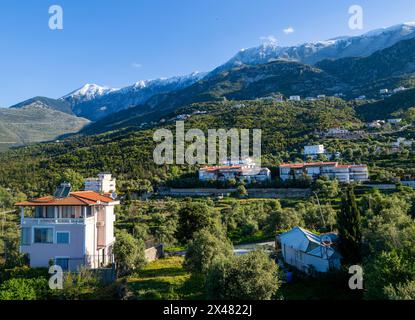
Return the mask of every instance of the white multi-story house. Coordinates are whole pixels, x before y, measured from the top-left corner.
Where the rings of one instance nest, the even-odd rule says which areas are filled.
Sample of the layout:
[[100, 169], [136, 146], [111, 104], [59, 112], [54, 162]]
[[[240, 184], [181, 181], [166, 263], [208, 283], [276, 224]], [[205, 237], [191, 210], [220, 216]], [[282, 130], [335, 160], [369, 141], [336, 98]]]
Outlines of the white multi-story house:
[[259, 182], [266, 182], [271, 180], [271, 171], [267, 168], [262, 168], [256, 165], [251, 158], [248, 158], [240, 160], [235, 160], [229, 159], [223, 162], [223, 166], [213, 166], [201, 168], [199, 171], [199, 180], [204, 181], [224, 181], [235, 180], [244, 181], [248, 183]]
[[88, 191], [93, 191], [101, 193], [112, 193], [116, 191], [116, 179], [112, 177], [113, 176], [109, 173], [99, 173], [97, 178], [89, 178], [85, 180], [85, 190]]
[[304, 229], [299, 227], [296, 227], [291, 230], [278, 236], [277, 237], [277, 242], [279, 242], [283, 258], [286, 263], [305, 273], [310, 273], [313, 269], [318, 272], [327, 272], [331, 270], [339, 269], [341, 266], [341, 256], [337, 251], [334, 244], [338, 241], [338, 236], [332, 233], [319, 236]]
[[304, 176], [307, 176], [314, 180], [320, 177], [325, 176], [331, 179], [337, 179], [340, 183], [361, 182], [365, 182], [369, 181], [368, 169], [366, 165], [341, 165], [336, 162], [315, 162], [313, 163], [287, 164], [283, 164], [279, 166], [280, 179], [284, 181], [291, 180], [300, 179]]
[[324, 145], [312, 145], [308, 146], [305, 146], [304, 149], [304, 155], [307, 156], [317, 156], [323, 154], [325, 154], [325, 149]]
[[295, 96], [290, 96], [289, 99], [291, 101], [301, 101], [301, 97], [297, 95], [293, 95]]
[[115, 241], [114, 232], [114, 224], [115, 218], [114, 207], [120, 203], [108, 196], [92, 191], [70, 192], [70, 184], [63, 184], [57, 190], [54, 196], [47, 196], [15, 204], [20, 207], [21, 217], [21, 239], [20, 248], [21, 252], [28, 255], [31, 267], [47, 267], [52, 263], [59, 265], [65, 270], [75, 270], [82, 266], [93, 269], [105, 266], [113, 262], [113, 246]]

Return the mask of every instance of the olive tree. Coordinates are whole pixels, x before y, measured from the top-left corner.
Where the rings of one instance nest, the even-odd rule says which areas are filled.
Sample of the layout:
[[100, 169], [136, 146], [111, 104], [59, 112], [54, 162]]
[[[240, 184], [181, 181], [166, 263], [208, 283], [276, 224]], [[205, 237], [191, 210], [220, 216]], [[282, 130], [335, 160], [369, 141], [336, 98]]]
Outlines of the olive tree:
[[230, 241], [223, 235], [218, 233], [214, 234], [209, 231], [211, 230], [203, 229], [195, 234], [194, 239], [190, 241], [185, 258], [185, 267], [194, 272], [202, 273], [206, 273], [216, 261], [221, 260], [233, 255], [233, 247]]
[[144, 242], [135, 238], [125, 230], [122, 230], [117, 233], [116, 241], [114, 247], [114, 254], [117, 265], [118, 270], [120, 275], [127, 274], [136, 269], [142, 267], [145, 263], [144, 249], [145, 250]]
[[209, 272], [206, 283], [208, 299], [229, 300], [270, 300], [276, 293], [281, 283], [279, 277], [279, 269], [275, 262], [269, 258], [267, 254], [261, 251], [255, 251], [242, 256], [236, 256], [216, 262]]

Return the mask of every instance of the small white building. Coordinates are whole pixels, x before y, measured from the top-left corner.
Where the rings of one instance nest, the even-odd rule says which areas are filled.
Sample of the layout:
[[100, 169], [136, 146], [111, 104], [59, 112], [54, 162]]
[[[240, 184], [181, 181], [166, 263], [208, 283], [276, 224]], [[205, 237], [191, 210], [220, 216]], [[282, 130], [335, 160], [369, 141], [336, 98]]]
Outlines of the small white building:
[[283, 257], [285, 262], [290, 265], [301, 271], [308, 273], [312, 270], [323, 273], [340, 268], [341, 266], [341, 257], [335, 247], [335, 244], [338, 240], [337, 235], [332, 233], [320, 236], [299, 227], [296, 227], [291, 230], [278, 236], [277, 237], [277, 242], [279, 242]]
[[301, 101], [301, 97], [297, 95], [292, 95], [294, 96], [290, 96], [289, 99], [291, 101]]
[[338, 128], [332, 128], [328, 129], [325, 135], [328, 136], [337, 136], [346, 135], [350, 133], [350, 131], [346, 129]]
[[376, 128], [374, 129], [380, 128], [384, 125], [385, 125], [386, 122], [383, 120], [377, 120], [373, 121], [367, 124], [367, 127], [370, 128]]
[[84, 190], [87, 191], [94, 191], [100, 193], [112, 193], [116, 191], [116, 179], [112, 177], [113, 176], [109, 173], [99, 173], [97, 178], [89, 178], [85, 180]]
[[395, 151], [399, 151], [397, 150], [401, 147], [412, 147], [413, 144], [415, 144], [415, 141], [413, 140], [408, 140], [405, 138], [398, 138], [396, 142], [391, 143], [392, 150]]
[[402, 122], [402, 119], [400, 118], [397, 118], [393, 119], [389, 119], [386, 121], [390, 124], [398, 124]]
[[325, 154], [325, 149], [324, 145], [312, 145], [308, 146], [305, 146], [304, 149], [304, 155], [307, 156], [317, 156], [323, 154]]
[[394, 89], [393, 92], [393, 93], [397, 93], [402, 92], [408, 89], [402, 86], [399, 87]]

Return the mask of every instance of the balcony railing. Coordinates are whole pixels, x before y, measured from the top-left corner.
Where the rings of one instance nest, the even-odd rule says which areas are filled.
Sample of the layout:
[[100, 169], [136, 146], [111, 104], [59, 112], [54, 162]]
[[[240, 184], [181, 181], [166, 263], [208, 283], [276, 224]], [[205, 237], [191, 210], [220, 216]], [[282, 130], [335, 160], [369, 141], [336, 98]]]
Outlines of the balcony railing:
[[22, 222], [23, 225], [27, 224], [31, 225], [35, 225], [56, 224], [85, 224], [89, 219], [93, 219], [93, 217], [91, 218], [85, 218], [87, 219], [81, 218], [24, 218]]

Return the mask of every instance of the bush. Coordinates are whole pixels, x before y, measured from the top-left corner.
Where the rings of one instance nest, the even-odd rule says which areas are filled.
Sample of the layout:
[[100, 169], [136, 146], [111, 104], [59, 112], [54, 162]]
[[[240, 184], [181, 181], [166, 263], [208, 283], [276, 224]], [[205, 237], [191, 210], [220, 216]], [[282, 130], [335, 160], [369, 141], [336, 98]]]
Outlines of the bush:
[[145, 258], [144, 251], [145, 249], [144, 242], [136, 239], [125, 230], [121, 230], [117, 235], [116, 240], [114, 247], [114, 251], [115, 259], [120, 275], [124, 275], [129, 273], [134, 270], [141, 267], [145, 264]]
[[415, 281], [407, 281], [409, 282], [399, 284], [395, 287], [392, 285], [387, 286], [384, 290], [384, 292], [388, 298], [388, 299], [393, 300], [415, 300]]
[[24, 278], [15, 278], [5, 281], [0, 287], [0, 300], [43, 300], [47, 298], [48, 294], [48, 282], [46, 278], [23, 279]]
[[177, 240], [184, 244], [189, 240], [193, 238], [193, 234], [205, 228], [207, 228], [215, 224], [212, 210], [207, 204], [203, 203], [194, 202], [190, 201], [183, 206], [179, 211], [179, 219], [178, 228], [176, 234]]
[[53, 293], [54, 298], [58, 299], [69, 300], [82, 300], [91, 299], [95, 298], [96, 293], [102, 288], [102, 284], [97, 274], [90, 270], [85, 268], [81, 268], [78, 272], [70, 272], [64, 273], [63, 282], [63, 290], [54, 290]]
[[32, 268], [25, 266], [23, 267], [18, 267], [11, 269], [5, 269], [1, 271], [0, 276], [0, 283], [13, 278], [20, 278], [31, 279], [38, 278], [42, 277], [47, 278], [49, 277], [48, 270], [47, 268]]
[[234, 256], [229, 259], [218, 262], [209, 271], [206, 283], [207, 294], [209, 299], [220, 300], [270, 300], [276, 293], [280, 285], [278, 266], [269, 257], [266, 253], [259, 251], [255, 251], [246, 255], [237, 257]]
[[185, 260], [185, 267], [193, 272], [200, 273], [206, 273], [217, 260], [221, 260], [233, 255], [233, 247], [229, 240], [225, 236], [218, 234], [213, 234], [205, 229], [196, 233], [193, 240], [189, 244]]

